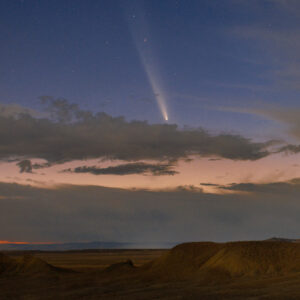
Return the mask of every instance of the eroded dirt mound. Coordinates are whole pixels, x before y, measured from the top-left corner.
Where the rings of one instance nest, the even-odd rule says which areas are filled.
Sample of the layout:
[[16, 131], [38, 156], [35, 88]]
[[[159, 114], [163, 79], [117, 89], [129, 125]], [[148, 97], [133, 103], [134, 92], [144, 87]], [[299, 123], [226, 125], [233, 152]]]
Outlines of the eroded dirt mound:
[[17, 266], [17, 264], [16, 260], [8, 256], [1, 253], [0, 254], [0, 274], [14, 271]]
[[40, 274], [48, 274], [61, 271], [61, 269], [55, 267], [40, 259], [30, 255], [26, 255], [18, 258], [13, 258], [6, 255], [0, 253], [0, 274], [9, 275], [19, 275], [23, 274], [27, 275]]
[[26, 255], [17, 259], [18, 266], [15, 272], [22, 273], [32, 274], [37, 273], [46, 273], [59, 271], [60, 269], [53, 266], [42, 260], [31, 255]]
[[129, 271], [129, 272], [135, 268], [135, 267], [132, 261], [129, 258], [129, 260], [122, 262], [116, 263], [111, 265], [104, 270], [104, 272], [109, 273], [114, 273], [121, 274], [125, 272], [125, 273]]
[[275, 242], [235, 242], [231, 243], [188, 243], [179, 245], [172, 249], [165, 255], [144, 267], [147, 274], [153, 277], [165, 279], [178, 279], [199, 278], [216, 280], [241, 276], [258, 276], [256, 275], [271, 276], [300, 272], [300, 244], [295, 243]]
[[209, 242], [203, 242], [199, 243], [187, 243], [178, 245], [172, 249], [160, 258], [145, 266], [146, 271], [150, 274], [157, 278], [169, 278], [176, 279], [187, 278], [193, 275], [201, 269], [202, 265], [206, 263], [208, 259], [215, 255], [222, 247], [222, 244], [215, 243]]

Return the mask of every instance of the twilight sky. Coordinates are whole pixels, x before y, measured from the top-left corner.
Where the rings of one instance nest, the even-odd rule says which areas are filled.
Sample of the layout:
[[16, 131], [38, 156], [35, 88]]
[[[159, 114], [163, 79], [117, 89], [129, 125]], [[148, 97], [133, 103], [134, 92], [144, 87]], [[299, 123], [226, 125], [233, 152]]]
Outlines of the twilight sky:
[[300, 39], [300, 3], [296, 0], [144, 0], [86, 0], [41, 1], [35, 0], [2, 0], [0, 4], [0, 222], [0, 241], [57, 242], [77, 241], [176, 242], [195, 240], [226, 240], [267, 238], [274, 235], [298, 238], [300, 204], [298, 200], [300, 188]]

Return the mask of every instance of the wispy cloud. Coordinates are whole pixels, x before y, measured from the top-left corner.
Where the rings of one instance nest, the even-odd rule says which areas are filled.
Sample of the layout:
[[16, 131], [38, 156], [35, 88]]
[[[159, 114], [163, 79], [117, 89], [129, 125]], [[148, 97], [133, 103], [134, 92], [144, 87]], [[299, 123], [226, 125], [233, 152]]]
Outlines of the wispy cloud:
[[[278, 122], [286, 126], [286, 131], [290, 136], [300, 140], [300, 121], [299, 117], [300, 113], [300, 107], [285, 107], [274, 104], [260, 102], [260, 103], [254, 106], [242, 107], [218, 107], [219, 110], [241, 113], [256, 115], [266, 119]], [[297, 149], [299, 145], [284, 145], [282, 149], [286, 150], [290, 150], [290, 152], [293, 152], [293, 149]]]
[[259, 57], [264, 59], [266, 65], [261, 70], [261, 74], [259, 75], [262, 79], [273, 80], [274, 84], [274, 89], [278, 91], [278, 84], [281, 88], [299, 90], [300, 88], [300, 73], [299, 69], [300, 65], [300, 43], [299, 38], [300, 31], [294, 27], [292, 28], [277, 27], [275, 24], [273, 27], [270, 20], [270, 26], [256, 24], [244, 26], [240, 26], [231, 31], [238, 38], [243, 39], [245, 43], [251, 42], [252, 47], [256, 46], [257, 51], [259, 51]]

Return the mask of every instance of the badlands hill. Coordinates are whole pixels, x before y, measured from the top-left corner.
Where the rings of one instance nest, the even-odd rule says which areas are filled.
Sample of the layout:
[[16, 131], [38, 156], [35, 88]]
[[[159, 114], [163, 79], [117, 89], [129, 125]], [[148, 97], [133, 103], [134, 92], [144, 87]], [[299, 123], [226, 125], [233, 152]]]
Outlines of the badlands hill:
[[[129, 299], [133, 300], [148, 299], [196, 299], [270, 299], [300, 299], [300, 243], [288, 241], [277, 241], [214, 243], [210, 242], [189, 243], [181, 244], [167, 251], [163, 251], [161, 256], [156, 255], [146, 263], [141, 264], [137, 258], [141, 253], [133, 250], [131, 256], [127, 252], [115, 250], [105, 254], [101, 252], [56, 252], [34, 253], [24, 256], [20, 253], [12, 252], [10, 256], [0, 254], [0, 299], [68, 299], [72, 300], [93, 299]], [[78, 266], [79, 261], [85, 268], [78, 269], [74, 268], [75, 272], [69, 272], [63, 271], [66, 266]], [[48, 259], [57, 267], [47, 264]], [[100, 263], [102, 267], [94, 266]], [[91, 258], [93, 264], [89, 263]]]
[[40, 275], [53, 274], [53, 273], [61, 271], [62, 269], [53, 266], [42, 260], [31, 255], [25, 255], [20, 257], [14, 258], [0, 253], [0, 276], [29, 275], [36, 275], [34, 274]]
[[[115, 263], [103, 270], [103, 276], [113, 275], [115, 277], [127, 275], [128, 277], [137, 275], [157, 280], [208, 279], [220, 280], [238, 277], [255, 277], [277, 276], [291, 274], [300, 273], [300, 243], [277, 241], [266, 241], [234, 242], [224, 243], [202, 242], [186, 243], [176, 246], [157, 259], [140, 267], [135, 267], [131, 259], [124, 262]], [[33, 255], [27, 255], [15, 257], [11, 257], [0, 253], [0, 275], [39, 274], [47, 274], [62, 271], [63, 269], [55, 267], [40, 259]]]
[[292, 273], [300, 272], [300, 244], [296, 243], [264, 241], [254, 242], [213, 243], [211, 242], [187, 243], [178, 245], [172, 249], [160, 258], [145, 266], [145, 272], [157, 278], [174, 280], [179, 279], [203, 279], [207, 278], [216, 280], [244, 276], [273, 276], [284, 275]]

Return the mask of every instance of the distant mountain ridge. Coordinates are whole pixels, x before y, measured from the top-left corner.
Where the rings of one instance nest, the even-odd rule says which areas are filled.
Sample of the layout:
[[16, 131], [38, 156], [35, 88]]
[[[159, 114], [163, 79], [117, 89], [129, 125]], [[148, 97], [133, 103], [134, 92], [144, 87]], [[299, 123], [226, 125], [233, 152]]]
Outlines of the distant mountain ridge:
[[[169, 249], [179, 244], [174, 242], [158, 243], [154, 242], [150, 243], [138, 243], [110, 242], [105, 242], [94, 241], [90, 242], [79, 242], [59, 243], [55, 243], [51, 244], [47, 243], [43, 244], [16, 244], [12, 243], [0, 244], [0, 251], [24, 251], [28, 250], [39, 251], [59, 251], [78, 250], [117, 249]], [[265, 241], [270, 242], [281, 242], [296, 243], [300, 243], [300, 239], [293, 239], [277, 237], [273, 237], [265, 240]]]
[[26, 250], [49, 251], [57, 251], [78, 250], [82, 250], [91, 249], [89, 250], [98, 249], [146, 249], [144, 248], [151, 249], [167, 249], [171, 248], [178, 243], [132, 243], [110, 242], [99, 242], [95, 241], [93, 242], [77, 242], [65, 243], [43, 244], [15, 244], [11, 243], [4, 244], [0, 244], [0, 250], [5, 251], [16, 251], [20, 250], [22, 251]]

